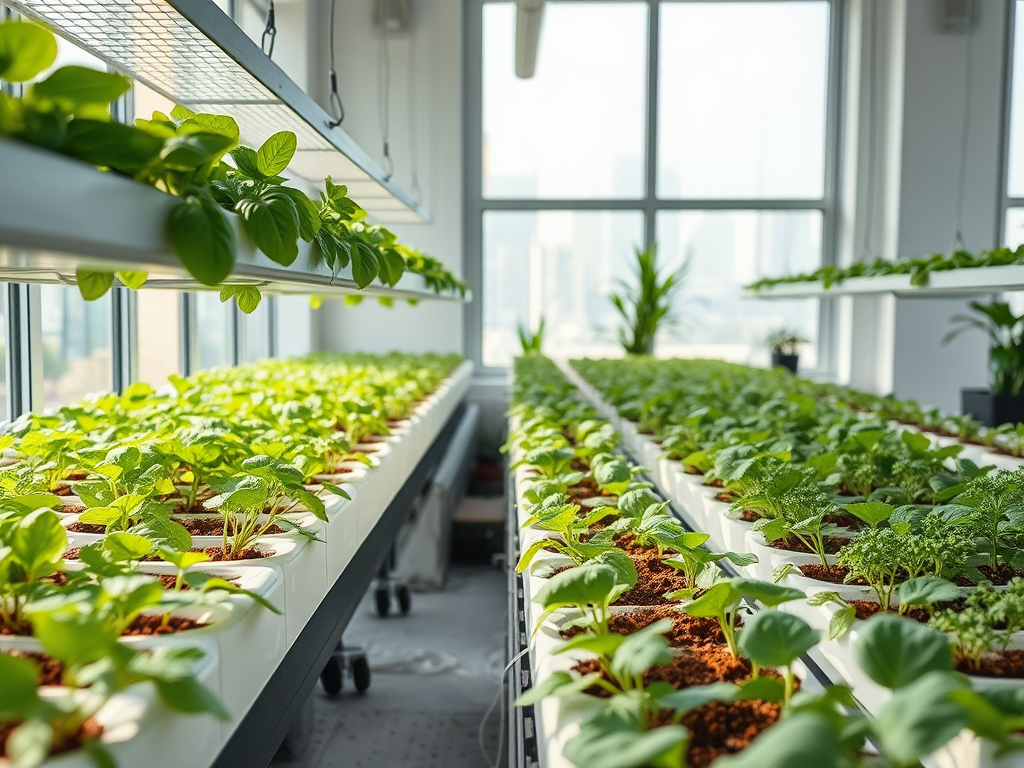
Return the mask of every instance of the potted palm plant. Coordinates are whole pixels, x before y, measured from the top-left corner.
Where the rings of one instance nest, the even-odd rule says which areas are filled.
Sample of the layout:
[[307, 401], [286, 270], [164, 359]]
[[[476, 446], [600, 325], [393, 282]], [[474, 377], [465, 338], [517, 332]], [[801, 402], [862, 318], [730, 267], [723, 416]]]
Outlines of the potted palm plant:
[[988, 304], [972, 301], [969, 305], [974, 315], [957, 315], [952, 318], [954, 326], [943, 340], [944, 344], [971, 328], [984, 331], [989, 339], [989, 388], [962, 388], [961, 393], [963, 413], [971, 415], [986, 426], [993, 427], [1003, 424], [1024, 422], [1024, 314], [1016, 315], [1006, 302], [995, 301]]
[[627, 355], [653, 355], [656, 335], [659, 329], [671, 326], [678, 322], [678, 317], [674, 311], [674, 303], [689, 265], [688, 259], [677, 269], [663, 276], [657, 264], [657, 244], [653, 243], [645, 250], [636, 249], [634, 270], [635, 286], [623, 280], [617, 280], [622, 292], [612, 294], [608, 297], [625, 322], [619, 329], [619, 339]]
[[800, 346], [810, 342], [795, 331], [784, 327], [775, 330], [765, 339], [771, 353], [771, 368], [783, 367], [795, 374], [798, 368]]

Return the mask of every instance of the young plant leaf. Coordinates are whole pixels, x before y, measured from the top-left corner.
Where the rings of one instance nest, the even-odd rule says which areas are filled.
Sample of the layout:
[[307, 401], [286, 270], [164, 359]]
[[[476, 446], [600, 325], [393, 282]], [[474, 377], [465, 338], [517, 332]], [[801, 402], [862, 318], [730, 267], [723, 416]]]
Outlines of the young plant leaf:
[[918, 623], [890, 614], [877, 614], [863, 624], [855, 649], [856, 659], [861, 668], [878, 684], [893, 690], [901, 689], [929, 672], [948, 671], [952, 669], [952, 654], [949, 641], [943, 634]]
[[19, 83], [31, 80], [54, 63], [57, 55], [57, 44], [53, 33], [39, 24], [26, 21], [9, 21], [0, 25], [0, 79], [12, 83]]
[[296, 135], [290, 131], [281, 131], [268, 138], [256, 153], [256, 164], [260, 172], [267, 177], [277, 176], [286, 169], [295, 153], [297, 146]]
[[763, 610], [757, 612], [746, 621], [739, 635], [739, 650], [746, 657], [764, 667], [774, 668], [787, 666], [805, 653], [819, 641], [820, 634], [804, 621], [795, 615], [773, 610]]
[[207, 286], [216, 286], [229, 276], [234, 266], [236, 250], [236, 238], [234, 230], [229, 224], [224, 211], [211, 200], [200, 196], [188, 196], [177, 203], [170, 213], [167, 223], [167, 235], [177, 255], [191, 275]]

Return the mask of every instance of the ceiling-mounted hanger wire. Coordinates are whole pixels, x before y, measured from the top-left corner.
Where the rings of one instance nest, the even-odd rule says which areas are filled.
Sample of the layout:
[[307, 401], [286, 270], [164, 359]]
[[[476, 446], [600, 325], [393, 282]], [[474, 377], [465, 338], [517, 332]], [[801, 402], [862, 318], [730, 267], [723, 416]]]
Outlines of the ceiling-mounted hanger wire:
[[380, 7], [380, 19], [382, 34], [378, 60], [378, 72], [380, 83], [379, 117], [380, 135], [382, 146], [382, 163], [385, 173], [385, 181], [389, 181], [393, 177], [394, 167], [389, 146], [390, 98], [390, 59], [388, 25], [389, 17], [388, 0], [381, 0]]
[[872, 251], [873, 220], [876, 194], [875, 183], [877, 116], [876, 110], [877, 98], [877, 45], [878, 29], [877, 20], [879, 0], [871, 4], [871, 15], [869, 35], [869, 83], [868, 104], [869, 114], [867, 159], [868, 160], [863, 237], [860, 258], [861, 262], [869, 260], [875, 255]]
[[417, 204], [422, 204], [422, 191], [418, 176], [418, 98], [416, 78], [416, 43], [415, 31], [410, 27], [408, 62], [408, 76], [407, 80], [410, 147], [411, 177], [410, 192]]
[[272, 59], [277, 33], [274, 0], [269, 0], [267, 10], [265, 26], [261, 39], [261, 48], [268, 57]]
[[967, 249], [963, 234], [963, 210], [965, 191], [969, 131], [970, 127], [973, 59], [973, 41], [975, 21], [975, 0], [967, 0], [967, 13], [968, 25], [965, 42], [965, 68], [964, 109], [962, 126], [956, 206], [956, 226], [953, 247], [954, 251]]
[[335, 30], [336, 0], [331, 0], [329, 18], [329, 58], [330, 62], [329, 73], [329, 85], [330, 89], [329, 102], [331, 113], [334, 119], [327, 125], [332, 128], [340, 126], [345, 118], [345, 112], [344, 105], [338, 90], [338, 81], [335, 63]]

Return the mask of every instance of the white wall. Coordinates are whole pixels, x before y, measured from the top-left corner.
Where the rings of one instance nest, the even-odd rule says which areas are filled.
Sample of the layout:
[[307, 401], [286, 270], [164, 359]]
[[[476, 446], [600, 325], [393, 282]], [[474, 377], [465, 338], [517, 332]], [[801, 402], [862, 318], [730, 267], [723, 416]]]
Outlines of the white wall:
[[[411, 24], [409, 31], [390, 34], [391, 90], [390, 146], [396, 182], [410, 192], [413, 186], [412, 106], [410, 86], [414, 89], [419, 182], [424, 207], [433, 215], [431, 224], [391, 226], [404, 242], [439, 259], [456, 274], [462, 274], [462, 55], [461, 4], [458, 0], [410, 0]], [[315, 338], [320, 349], [378, 351], [394, 349], [409, 351], [462, 351], [462, 308], [457, 302], [423, 302], [414, 308], [401, 303], [388, 310], [367, 299], [359, 307], [347, 307], [339, 300], [332, 300], [314, 313]], [[336, 62], [346, 117], [342, 127], [377, 160], [381, 161], [380, 70], [381, 30], [373, 24], [371, 0], [338, 1], [336, 12]], [[307, 13], [312, 32], [308, 63], [312, 95], [325, 107], [327, 103], [329, 1], [310, 0]]]
[[[847, 129], [860, 133], [847, 158], [846, 172], [856, 174], [861, 195], [845, 210], [850, 224], [845, 245], [846, 262], [861, 255], [866, 205], [874, 204], [875, 233], [871, 236], [872, 252], [891, 258], [950, 251], [954, 242], [957, 188], [964, 108], [967, 42], [965, 33], [941, 31], [936, 23], [936, 4], [923, 0], [861, 0], [850, 6], [856, 25], [864, 28], [865, 36], [850, 47], [856, 81], [852, 89]], [[985, 384], [987, 353], [982, 334], [966, 334], [948, 347], [940, 346], [952, 315], [965, 309], [965, 301], [884, 298], [845, 300], [843, 319], [847, 336], [841, 368], [850, 384], [873, 391], [920, 399], [949, 411], [959, 411], [959, 388]], [[972, 37], [972, 90], [963, 214], [963, 236], [970, 250], [998, 245], [1001, 106], [1004, 67], [1005, 3], [1001, 0], [979, 0], [980, 15]], [[870, 121], [867, 91], [870, 14], [876, 5], [880, 16], [874, 28], [878, 35], [876, 158], [883, 158], [869, 186], [866, 135]]]

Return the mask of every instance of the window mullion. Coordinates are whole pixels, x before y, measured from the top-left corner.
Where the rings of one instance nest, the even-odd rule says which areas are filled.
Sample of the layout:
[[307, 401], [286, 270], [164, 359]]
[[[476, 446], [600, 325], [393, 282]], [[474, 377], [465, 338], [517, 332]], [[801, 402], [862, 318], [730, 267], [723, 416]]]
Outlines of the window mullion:
[[658, 113], [660, 22], [660, 0], [649, 0], [648, 8], [647, 75], [646, 145], [645, 150], [645, 197], [644, 201], [645, 219], [645, 248], [649, 248], [654, 244], [656, 235], [657, 195], [656, 191], [658, 156]]

